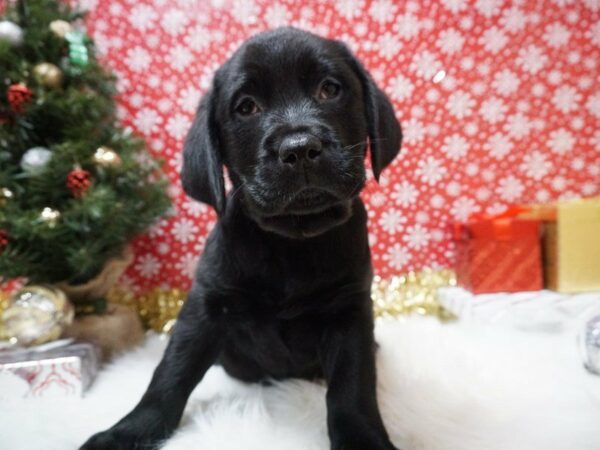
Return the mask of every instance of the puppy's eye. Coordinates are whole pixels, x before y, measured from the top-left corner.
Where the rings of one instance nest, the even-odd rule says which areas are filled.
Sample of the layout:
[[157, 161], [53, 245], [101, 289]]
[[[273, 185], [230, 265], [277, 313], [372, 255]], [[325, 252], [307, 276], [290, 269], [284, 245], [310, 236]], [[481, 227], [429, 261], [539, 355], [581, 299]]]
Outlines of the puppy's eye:
[[321, 85], [319, 89], [318, 96], [319, 100], [327, 100], [335, 98], [339, 95], [341, 90], [341, 86], [337, 83], [331, 80], [325, 80]]
[[251, 98], [247, 98], [242, 100], [240, 104], [235, 108], [237, 113], [243, 116], [250, 116], [255, 114], [259, 112], [259, 108], [257, 104]]

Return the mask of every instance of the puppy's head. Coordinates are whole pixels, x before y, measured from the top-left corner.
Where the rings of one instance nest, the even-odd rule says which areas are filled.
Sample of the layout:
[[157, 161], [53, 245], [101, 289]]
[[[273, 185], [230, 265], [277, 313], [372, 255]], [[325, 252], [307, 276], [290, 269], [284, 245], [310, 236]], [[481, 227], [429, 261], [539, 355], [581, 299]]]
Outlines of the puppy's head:
[[226, 201], [222, 166], [227, 166], [233, 185], [232, 196], [240, 196], [247, 212], [262, 228], [295, 238], [315, 236], [347, 220], [351, 214], [352, 199], [358, 195], [365, 182], [364, 156], [369, 143], [373, 172], [376, 178], [398, 153], [401, 141], [401, 131], [389, 101], [362, 66], [343, 44], [291, 28], [285, 28], [260, 34], [249, 40], [217, 71], [211, 89], [202, 100], [185, 144], [182, 176], [183, 189], [193, 198], [212, 205], [220, 215], [224, 210]]

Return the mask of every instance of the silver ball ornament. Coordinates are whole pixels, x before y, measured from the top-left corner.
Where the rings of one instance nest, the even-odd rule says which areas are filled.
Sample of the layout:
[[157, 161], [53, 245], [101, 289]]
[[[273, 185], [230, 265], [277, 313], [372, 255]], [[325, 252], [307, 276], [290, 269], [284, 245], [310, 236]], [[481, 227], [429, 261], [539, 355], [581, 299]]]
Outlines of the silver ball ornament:
[[22, 157], [20, 165], [23, 170], [28, 173], [32, 175], [40, 173], [46, 166], [50, 160], [52, 156], [52, 152], [48, 149], [43, 147], [33, 147], [25, 152]]
[[0, 40], [4, 40], [8, 41], [11, 45], [20, 45], [23, 41], [23, 31], [21, 27], [13, 22], [5, 20], [0, 21]]

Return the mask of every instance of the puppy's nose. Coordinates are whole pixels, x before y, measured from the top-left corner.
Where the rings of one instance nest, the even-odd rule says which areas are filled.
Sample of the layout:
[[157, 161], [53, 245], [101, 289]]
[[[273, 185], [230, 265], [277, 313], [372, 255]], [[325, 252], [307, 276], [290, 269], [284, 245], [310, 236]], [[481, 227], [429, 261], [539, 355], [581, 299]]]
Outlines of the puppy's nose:
[[279, 157], [282, 162], [293, 166], [299, 162], [304, 160], [309, 161], [313, 161], [318, 158], [322, 151], [322, 141], [315, 136], [307, 133], [297, 133], [286, 136], [282, 141], [279, 148]]

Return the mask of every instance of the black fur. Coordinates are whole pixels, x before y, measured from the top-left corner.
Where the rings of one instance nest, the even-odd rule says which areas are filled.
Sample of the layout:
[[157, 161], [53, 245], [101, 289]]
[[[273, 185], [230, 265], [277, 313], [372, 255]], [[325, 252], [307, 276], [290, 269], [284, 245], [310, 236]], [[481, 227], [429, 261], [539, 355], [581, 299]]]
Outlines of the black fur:
[[[109, 430], [95, 435], [82, 448], [86, 450], [149, 448], [170, 435], [179, 424], [188, 396], [212, 364], [220, 363], [229, 374], [249, 383], [294, 377], [309, 379], [324, 378], [327, 382], [328, 426], [332, 450], [394, 450], [382, 423], [376, 402], [375, 348], [370, 290], [372, 275], [365, 208], [358, 195], [365, 182], [364, 159], [369, 139], [373, 171], [376, 178], [399, 152], [401, 133], [390, 102], [343, 44], [287, 27], [258, 35], [245, 43], [216, 73], [212, 89], [202, 101], [185, 145], [182, 183], [188, 195], [213, 206], [220, 218], [208, 239], [191, 291], [179, 317], [171, 340], [144, 396], [132, 411]], [[222, 166], [226, 166], [234, 187], [225, 197]]]

